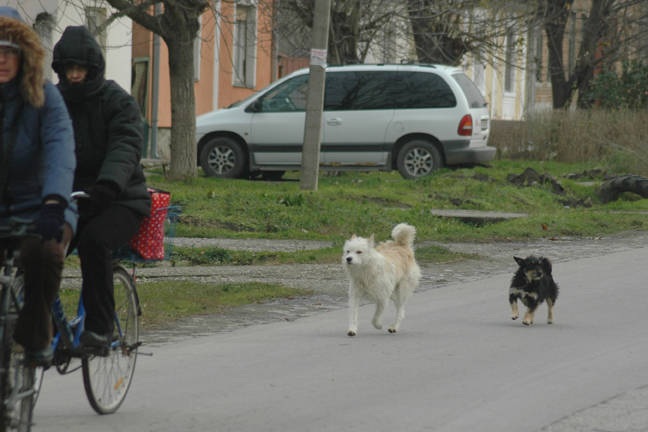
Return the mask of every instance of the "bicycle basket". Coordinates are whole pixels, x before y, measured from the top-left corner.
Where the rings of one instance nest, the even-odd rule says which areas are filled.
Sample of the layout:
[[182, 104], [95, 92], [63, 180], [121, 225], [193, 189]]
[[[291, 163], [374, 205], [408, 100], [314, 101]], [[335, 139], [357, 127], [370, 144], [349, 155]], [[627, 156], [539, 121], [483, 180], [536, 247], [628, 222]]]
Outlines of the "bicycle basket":
[[159, 208], [153, 211], [151, 217], [145, 218], [137, 234], [130, 240], [128, 244], [116, 250], [113, 254], [113, 258], [123, 260], [141, 262], [156, 261], [170, 259], [172, 252], [176, 229], [177, 222], [181, 213], [181, 206], [168, 206]]

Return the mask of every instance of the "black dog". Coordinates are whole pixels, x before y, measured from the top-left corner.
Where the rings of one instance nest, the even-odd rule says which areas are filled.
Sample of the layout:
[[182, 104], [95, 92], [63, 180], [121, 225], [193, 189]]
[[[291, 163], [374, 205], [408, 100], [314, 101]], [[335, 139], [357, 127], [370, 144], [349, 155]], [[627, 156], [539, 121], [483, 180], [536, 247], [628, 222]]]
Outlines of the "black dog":
[[548, 324], [553, 324], [554, 320], [553, 315], [553, 310], [558, 294], [558, 286], [554, 281], [552, 275], [552, 266], [551, 262], [548, 258], [531, 256], [524, 259], [517, 257], [513, 257], [519, 266], [512, 280], [509, 292], [509, 299], [512, 310], [512, 320], [518, 319], [519, 314], [517, 300], [520, 299], [527, 308], [522, 324], [529, 325], [533, 323], [534, 315], [537, 308], [542, 302], [546, 300], [548, 307], [548, 316], [547, 320]]

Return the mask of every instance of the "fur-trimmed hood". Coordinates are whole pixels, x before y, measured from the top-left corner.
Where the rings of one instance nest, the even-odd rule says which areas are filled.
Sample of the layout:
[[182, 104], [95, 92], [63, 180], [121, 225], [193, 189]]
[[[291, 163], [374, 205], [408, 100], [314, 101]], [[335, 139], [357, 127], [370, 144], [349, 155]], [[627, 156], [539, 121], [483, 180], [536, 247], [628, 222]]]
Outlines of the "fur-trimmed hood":
[[15, 9], [8, 7], [0, 7], [0, 39], [9, 40], [21, 47], [22, 51], [21, 67], [19, 74], [21, 80], [20, 85], [21, 94], [27, 102], [36, 107], [41, 107], [44, 103], [45, 99], [45, 95], [43, 86], [45, 82], [44, 71], [45, 50], [39, 36], [28, 24], [23, 21], [18, 13]]

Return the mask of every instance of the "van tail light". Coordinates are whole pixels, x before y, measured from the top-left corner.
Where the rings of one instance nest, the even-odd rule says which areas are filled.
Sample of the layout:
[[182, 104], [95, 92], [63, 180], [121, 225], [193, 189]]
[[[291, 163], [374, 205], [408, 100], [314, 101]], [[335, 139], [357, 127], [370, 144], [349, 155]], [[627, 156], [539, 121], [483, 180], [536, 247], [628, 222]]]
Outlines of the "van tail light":
[[473, 126], [472, 116], [469, 114], [463, 117], [460, 122], [458, 130], [458, 134], [462, 136], [472, 136]]

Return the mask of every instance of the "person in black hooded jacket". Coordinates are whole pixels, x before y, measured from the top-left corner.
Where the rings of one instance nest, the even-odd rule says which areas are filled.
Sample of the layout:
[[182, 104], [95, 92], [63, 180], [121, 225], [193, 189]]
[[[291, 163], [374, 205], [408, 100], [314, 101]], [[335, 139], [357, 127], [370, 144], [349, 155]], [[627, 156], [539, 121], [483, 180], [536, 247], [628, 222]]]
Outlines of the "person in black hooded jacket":
[[66, 28], [60, 40], [54, 47], [52, 67], [59, 77], [58, 87], [64, 99], [71, 117], [75, 136], [77, 164], [73, 187], [74, 191], [86, 191], [92, 196], [89, 202], [79, 202], [79, 220], [77, 232], [68, 251], [78, 248], [83, 279], [82, 292], [86, 312], [85, 329], [81, 336], [81, 346], [105, 352], [114, 331], [114, 292], [111, 255], [114, 250], [123, 245], [137, 232], [144, 217], [150, 214], [151, 201], [140, 164], [142, 149], [142, 124], [139, 108], [134, 98], [113, 81], [104, 79], [105, 63], [100, 46], [87, 28], [80, 26], [71, 26]]

